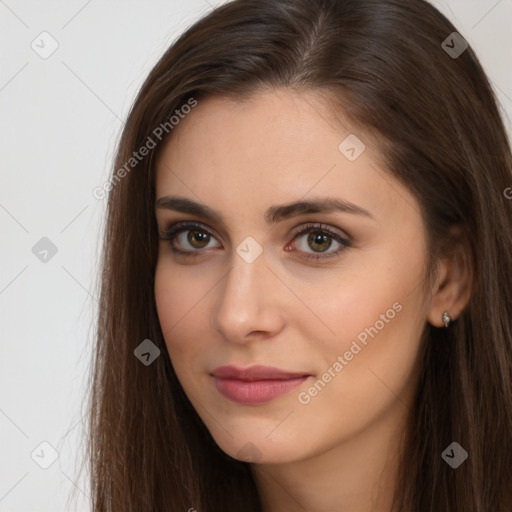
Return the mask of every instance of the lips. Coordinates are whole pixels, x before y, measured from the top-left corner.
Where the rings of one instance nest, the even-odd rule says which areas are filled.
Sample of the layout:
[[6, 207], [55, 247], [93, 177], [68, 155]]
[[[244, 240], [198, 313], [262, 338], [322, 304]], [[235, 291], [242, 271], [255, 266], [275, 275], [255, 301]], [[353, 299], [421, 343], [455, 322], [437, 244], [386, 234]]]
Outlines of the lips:
[[234, 402], [248, 405], [264, 403], [287, 393], [297, 387], [311, 375], [305, 372], [292, 372], [269, 366], [257, 365], [245, 368], [228, 365], [219, 367], [212, 371], [211, 374], [214, 378], [217, 389], [224, 397]]

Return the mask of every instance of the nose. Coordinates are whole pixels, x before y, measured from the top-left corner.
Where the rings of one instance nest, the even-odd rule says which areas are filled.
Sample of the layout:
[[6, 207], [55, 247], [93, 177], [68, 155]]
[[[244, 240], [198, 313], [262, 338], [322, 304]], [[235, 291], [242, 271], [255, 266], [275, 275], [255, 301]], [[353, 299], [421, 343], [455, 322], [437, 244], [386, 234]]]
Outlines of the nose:
[[218, 288], [219, 298], [212, 319], [212, 326], [228, 341], [241, 344], [246, 343], [252, 339], [272, 337], [281, 331], [285, 322], [285, 313], [283, 309], [284, 287], [272, 270], [268, 267], [264, 251], [250, 264], [233, 251], [232, 266]]

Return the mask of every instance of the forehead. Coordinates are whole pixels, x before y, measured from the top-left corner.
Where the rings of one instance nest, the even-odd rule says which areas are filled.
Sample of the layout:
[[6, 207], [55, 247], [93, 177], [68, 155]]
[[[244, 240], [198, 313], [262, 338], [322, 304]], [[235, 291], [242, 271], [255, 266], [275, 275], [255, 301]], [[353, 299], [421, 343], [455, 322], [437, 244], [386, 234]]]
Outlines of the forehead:
[[[334, 117], [321, 96], [310, 93], [299, 94], [284, 90], [274, 90], [256, 94], [247, 100], [237, 101], [221, 97], [212, 97], [202, 100], [177, 126], [161, 151], [157, 162], [156, 197], [168, 194], [175, 194], [191, 198], [209, 205], [216, 210], [223, 210], [229, 207], [241, 214], [255, 210], [262, 214], [268, 205], [320, 195], [336, 196], [377, 209], [393, 206], [392, 190], [383, 181], [383, 171], [379, 171], [377, 162], [379, 155], [364, 133], [351, 128], [341, 117], [338, 123], [333, 122]], [[357, 159], [349, 159], [345, 152], [347, 145], [355, 147]]]
[[257, 94], [244, 101], [236, 101], [223, 97], [209, 97], [203, 100], [176, 126], [159, 155], [157, 163], [157, 176], [160, 182], [172, 177], [166, 170], [171, 169], [178, 174], [186, 170], [190, 180], [201, 169], [201, 178], [206, 180], [214, 168], [218, 179], [227, 168], [238, 167], [236, 175], [245, 179], [283, 176], [290, 165], [299, 173], [304, 166], [302, 162], [311, 166], [311, 161], [316, 160], [320, 173], [325, 157], [333, 162], [339, 155], [338, 146], [343, 130], [336, 131], [327, 123], [328, 117], [325, 106], [312, 94], [297, 94], [277, 90]]

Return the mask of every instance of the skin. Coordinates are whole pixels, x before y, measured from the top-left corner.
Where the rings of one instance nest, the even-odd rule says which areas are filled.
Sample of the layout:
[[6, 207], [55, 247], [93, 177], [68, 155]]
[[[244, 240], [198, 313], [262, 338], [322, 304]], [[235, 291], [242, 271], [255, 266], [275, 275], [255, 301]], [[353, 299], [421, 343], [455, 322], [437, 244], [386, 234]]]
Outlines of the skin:
[[[456, 318], [470, 297], [463, 270], [452, 258], [439, 261], [437, 282], [432, 290], [425, 290], [426, 238], [418, 202], [406, 188], [378, 167], [379, 155], [364, 132], [346, 124], [334, 125], [320, 95], [279, 89], [260, 92], [241, 103], [218, 97], [205, 99], [176, 127], [157, 160], [156, 198], [174, 194], [200, 202], [222, 215], [223, 223], [163, 208], [154, 209], [160, 232], [181, 221], [198, 221], [211, 237], [190, 242], [185, 231], [173, 241], [178, 248], [199, 254], [192, 258], [173, 253], [170, 241], [161, 239], [155, 278], [155, 294], [159, 318], [171, 361], [182, 387], [218, 445], [229, 455], [242, 461], [246, 452], [252, 452], [254, 474], [266, 511], [351, 512], [389, 511], [400, 436], [418, 384], [420, 338], [427, 322], [441, 328], [443, 310]], [[220, 395], [209, 372], [225, 363], [243, 366], [263, 364], [314, 375], [293, 391], [260, 405], [239, 405]], [[269, 226], [263, 216], [268, 206], [328, 196], [352, 202], [369, 211], [372, 217], [343, 212], [301, 214]], [[361, 332], [374, 325], [397, 301], [402, 307], [361, 349], [306, 405], [298, 400], [348, 349]], [[340, 246], [332, 237], [318, 247], [304, 233], [294, 240], [294, 234], [307, 223], [322, 223], [351, 241], [351, 246], [326, 260], [307, 260], [306, 256], [334, 252]], [[349, 161], [337, 147], [351, 132], [367, 145], [356, 161]], [[264, 250], [251, 264], [244, 260], [235, 250], [250, 235]], [[323, 234], [317, 226], [311, 233]]]

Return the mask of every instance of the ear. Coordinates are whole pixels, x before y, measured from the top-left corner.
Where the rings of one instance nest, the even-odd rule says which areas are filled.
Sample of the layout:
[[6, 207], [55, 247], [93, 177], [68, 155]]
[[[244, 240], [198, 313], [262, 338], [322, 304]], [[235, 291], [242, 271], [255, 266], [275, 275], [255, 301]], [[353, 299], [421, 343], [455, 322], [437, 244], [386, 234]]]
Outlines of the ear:
[[451, 229], [450, 247], [447, 252], [438, 262], [438, 272], [436, 281], [433, 286], [430, 308], [427, 317], [429, 322], [436, 327], [445, 327], [442, 317], [444, 311], [448, 312], [453, 321], [457, 318], [468, 304], [471, 295], [473, 274], [470, 262], [470, 252], [468, 242], [462, 235], [462, 231], [458, 226]]

